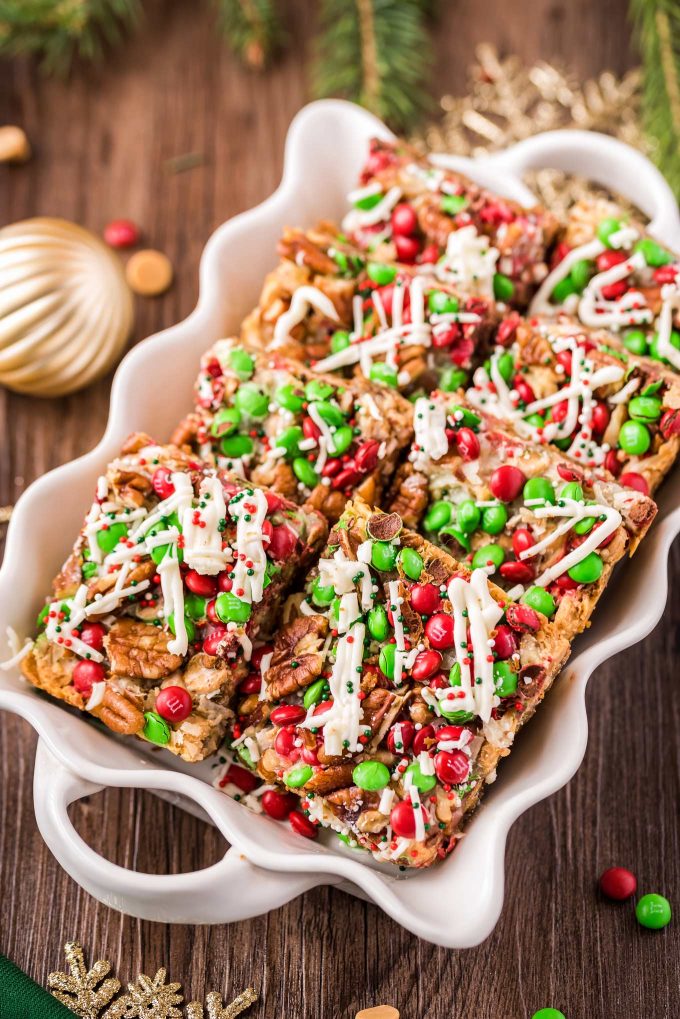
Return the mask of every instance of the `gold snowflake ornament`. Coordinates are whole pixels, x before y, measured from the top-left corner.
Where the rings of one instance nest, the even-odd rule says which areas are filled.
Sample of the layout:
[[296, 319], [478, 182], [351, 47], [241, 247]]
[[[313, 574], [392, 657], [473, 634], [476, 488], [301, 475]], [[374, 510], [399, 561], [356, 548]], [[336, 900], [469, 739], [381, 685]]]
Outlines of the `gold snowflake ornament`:
[[65, 954], [69, 970], [68, 974], [60, 972], [50, 973], [48, 977], [48, 988], [58, 1000], [82, 1019], [99, 1019], [103, 1010], [111, 1001], [122, 987], [120, 981], [114, 977], [108, 977], [112, 967], [109, 962], [102, 960], [95, 962], [91, 968], [87, 970], [81, 945], [76, 942], [70, 942], [65, 945]]
[[143, 974], [139, 975], [136, 982], [128, 985], [128, 990], [109, 1007], [103, 1015], [102, 1019], [182, 1019], [182, 1011], [176, 1006], [182, 1004], [183, 998], [179, 992], [181, 985], [176, 982], [165, 984], [167, 973], [166, 968], [160, 968], [153, 979]]

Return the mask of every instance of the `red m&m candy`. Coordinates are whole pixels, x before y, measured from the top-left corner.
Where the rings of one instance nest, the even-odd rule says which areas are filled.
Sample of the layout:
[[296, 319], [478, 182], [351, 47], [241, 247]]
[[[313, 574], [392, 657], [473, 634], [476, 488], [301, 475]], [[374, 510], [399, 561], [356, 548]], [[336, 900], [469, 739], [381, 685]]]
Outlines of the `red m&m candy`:
[[104, 239], [108, 245], [114, 248], [128, 248], [138, 244], [140, 237], [140, 232], [136, 225], [129, 219], [117, 219], [108, 223], [104, 229]]
[[191, 713], [193, 705], [192, 697], [184, 687], [178, 686], [169, 686], [162, 689], [156, 697], [155, 709], [159, 715], [167, 721], [174, 723], [179, 723], [185, 720]]
[[440, 601], [439, 589], [432, 584], [428, 584], [414, 585], [410, 591], [410, 600], [412, 608], [421, 615], [430, 615], [438, 608]]
[[104, 666], [100, 663], [86, 660], [82, 660], [77, 663], [73, 671], [72, 678], [73, 685], [78, 692], [85, 698], [89, 698], [92, 692], [92, 688], [95, 683], [104, 681], [106, 677]]
[[310, 839], [316, 838], [318, 834], [317, 827], [302, 813], [298, 811], [292, 811], [289, 816], [289, 821], [292, 828], [296, 833]]
[[452, 616], [447, 615], [444, 613], [436, 613], [429, 618], [425, 626], [425, 634], [432, 647], [438, 650], [445, 650], [453, 646], [454, 640], [454, 625]]
[[[390, 815], [390, 823], [395, 836], [403, 838], [414, 838], [416, 831], [416, 820], [415, 811], [412, 803], [409, 798], [398, 803], [392, 808]], [[429, 823], [429, 819], [425, 809], [421, 806], [419, 809], [421, 810], [424, 824]]]
[[635, 875], [630, 871], [622, 867], [615, 866], [607, 869], [601, 875], [599, 881], [599, 886], [602, 893], [608, 898], [619, 901], [625, 900], [635, 894], [637, 887], [637, 881]]
[[80, 638], [83, 642], [96, 651], [101, 651], [103, 647], [103, 640], [106, 633], [106, 629], [102, 624], [95, 622], [86, 622], [79, 628]]
[[293, 794], [286, 794], [278, 792], [274, 790], [269, 790], [262, 795], [261, 800], [263, 811], [269, 816], [276, 820], [282, 821], [287, 818], [296, 805], [297, 799]]
[[493, 495], [502, 502], [511, 502], [517, 497], [522, 490], [526, 481], [524, 473], [518, 468], [513, 465], [506, 464], [499, 467], [493, 472], [489, 484]]

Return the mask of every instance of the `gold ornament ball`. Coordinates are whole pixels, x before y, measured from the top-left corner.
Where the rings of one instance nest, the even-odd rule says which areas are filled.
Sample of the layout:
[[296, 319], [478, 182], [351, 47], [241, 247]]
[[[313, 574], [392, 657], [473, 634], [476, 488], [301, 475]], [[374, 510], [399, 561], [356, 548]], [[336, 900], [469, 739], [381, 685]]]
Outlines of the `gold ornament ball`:
[[0, 229], [0, 383], [17, 392], [45, 397], [61, 396], [81, 389], [106, 373], [121, 355], [131, 331], [133, 320], [133, 299], [118, 257], [94, 234], [66, 220], [45, 217], [25, 220]]

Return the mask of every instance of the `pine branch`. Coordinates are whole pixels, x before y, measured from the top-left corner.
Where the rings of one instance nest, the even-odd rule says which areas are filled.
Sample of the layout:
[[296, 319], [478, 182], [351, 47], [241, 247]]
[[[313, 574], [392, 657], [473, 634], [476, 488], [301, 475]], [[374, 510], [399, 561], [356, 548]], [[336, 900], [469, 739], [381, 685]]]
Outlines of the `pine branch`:
[[644, 127], [653, 145], [653, 157], [676, 193], [680, 198], [680, 6], [676, 0], [631, 0], [630, 8], [643, 65], [643, 87], [642, 106]]
[[397, 130], [405, 130], [413, 124], [427, 107], [428, 101], [425, 86], [429, 61], [430, 43], [423, 24], [428, 0], [321, 0], [321, 26], [314, 71], [314, 91], [319, 96], [335, 95], [359, 102]]
[[246, 66], [256, 70], [263, 69], [283, 42], [284, 34], [274, 0], [216, 0], [222, 28], [230, 46]]
[[0, 55], [36, 54], [41, 60], [43, 68], [49, 72], [65, 73], [76, 56], [89, 60], [95, 60], [101, 56], [105, 47], [119, 43], [126, 30], [136, 22], [141, 10], [139, 0], [0, 0]]

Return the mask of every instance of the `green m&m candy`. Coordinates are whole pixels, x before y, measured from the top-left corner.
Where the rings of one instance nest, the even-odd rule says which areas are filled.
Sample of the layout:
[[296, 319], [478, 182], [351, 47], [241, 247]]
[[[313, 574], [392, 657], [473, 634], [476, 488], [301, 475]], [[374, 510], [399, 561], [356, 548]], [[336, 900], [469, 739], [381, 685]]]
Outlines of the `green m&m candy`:
[[653, 422], [657, 420], [661, 417], [661, 401], [658, 397], [641, 395], [633, 398], [629, 401], [628, 408], [629, 417], [634, 420], [643, 422]]
[[284, 781], [285, 785], [291, 788], [298, 788], [303, 786], [313, 776], [313, 770], [311, 766], [306, 764], [297, 764], [284, 775]]
[[[184, 623], [188, 641], [193, 642], [195, 638], [195, 627], [193, 622], [189, 615], [185, 613], [184, 618]], [[168, 626], [172, 633], [176, 636], [176, 629], [175, 614], [171, 613], [168, 617]]]
[[337, 404], [326, 400], [314, 401], [315, 410], [325, 423], [336, 428], [345, 425], [345, 417]]
[[405, 778], [410, 775], [412, 784], [422, 793], [427, 793], [435, 787], [436, 783], [436, 775], [423, 774], [420, 765], [416, 760], [406, 768], [403, 777]]
[[307, 710], [321, 701], [324, 693], [328, 688], [327, 681], [323, 678], [317, 680], [306, 689], [303, 699], [303, 705]]
[[581, 535], [589, 533], [596, 521], [594, 517], [585, 517], [574, 523], [573, 529], [575, 533]]
[[478, 415], [466, 408], [459, 405], [454, 405], [449, 409], [456, 422], [457, 426], [465, 426], [475, 431], [478, 429], [481, 423], [481, 419]]
[[397, 270], [396, 266], [375, 262], [368, 262], [366, 269], [367, 273], [370, 279], [379, 286], [384, 286], [393, 282], [397, 274]]
[[128, 532], [128, 526], [121, 522], [117, 522], [110, 525], [105, 529], [98, 531], [96, 537], [97, 543], [102, 550], [107, 554], [113, 551], [116, 547], [121, 539], [127, 536]]
[[486, 533], [494, 535], [500, 533], [504, 528], [508, 518], [507, 509], [502, 503], [495, 506], [483, 508], [482, 512], [481, 529]]
[[298, 480], [307, 487], [313, 488], [319, 483], [319, 476], [307, 459], [303, 457], [295, 457], [292, 464], [293, 471]]
[[312, 589], [311, 596], [314, 603], [320, 607], [325, 607], [331, 604], [335, 595], [334, 589], [332, 585], [325, 586], [321, 584], [319, 576], [314, 581]]
[[[657, 332], [650, 343], [649, 356], [657, 360], [661, 361], [665, 364], [669, 363], [667, 359], [659, 352], [659, 336]], [[670, 345], [677, 349], [680, 349], [680, 333], [673, 329], [670, 336]]]
[[374, 567], [381, 571], [388, 571], [393, 570], [396, 564], [398, 552], [398, 548], [390, 542], [384, 541], [376, 541], [372, 543], [371, 554], [371, 562]]
[[221, 439], [220, 446], [221, 451], [226, 457], [239, 458], [252, 454], [254, 447], [253, 441], [249, 436], [241, 434], [234, 434]]
[[95, 562], [91, 562], [85, 561], [82, 566], [82, 574], [85, 579], [91, 579], [97, 572], [97, 565]]
[[215, 611], [218, 617], [223, 623], [232, 622], [243, 623], [247, 622], [250, 617], [252, 609], [251, 604], [243, 601], [231, 592], [220, 592], [215, 599]]
[[330, 384], [317, 379], [311, 379], [305, 386], [305, 395], [308, 401], [313, 402], [326, 400], [334, 394], [335, 390]]
[[244, 381], [252, 376], [254, 369], [254, 359], [244, 348], [235, 348], [229, 354], [229, 364], [231, 369]]
[[475, 553], [473, 557], [472, 564], [473, 569], [480, 569], [488, 567], [490, 563], [496, 571], [505, 560], [505, 552], [501, 545], [493, 544], [489, 544], [479, 548]]
[[424, 528], [428, 531], [438, 531], [452, 520], [454, 509], [452, 504], [445, 500], [438, 500], [430, 505], [423, 521]]
[[331, 349], [332, 353], [338, 353], [351, 345], [350, 333], [345, 330], [336, 330], [331, 337]]
[[439, 537], [441, 541], [446, 537], [453, 537], [456, 542], [468, 553], [471, 551], [471, 544], [469, 536], [457, 527], [451, 525], [447, 525], [439, 530]]
[[239, 411], [236, 407], [223, 408], [216, 413], [211, 424], [210, 429], [211, 435], [217, 438], [221, 438], [234, 432], [241, 421], [241, 415]]
[[518, 681], [518, 675], [507, 661], [494, 662], [493, 669], [493, 674], [495, 689], [498, 696], [502, 698], [509, 696], [516, 693]]
[[439, 380], [439, 388], [444, 392], [452, 392], [465, 387], [468, 381], [468, 373], [461, 369], [449, 367], [442, 371]]
[[370, 636], [379, 641], [383, 640], [388, 636], [389, 630], [389, 622], [386, 610], [382, 605], [377, 605], [369, 610], [367, 617], [367, 625]]
[[648, 266], [656, 268], [673, 262], [673, 256], [655, 241], [650, 238], [642, 238], [635, 243], [633, 250], [636, 252], [641, 251]]
[[627, 350], [637, 355], [644, 355], [647, 353], [648, 345], [646, 334], [640, 329], [630, 329], [623, 334], [622, 341]]
[[631, 455], [640, 456], [647, 452], [651, 444], [651, 436], [646, 426], [639, 421], [627, 420], [621, 427], [618, 438], [618, 445], [625, 452]]
[[440, 207], [442, 211], [449, 215], [454, 216], [464, 209], [468, 203], [468, 199], [463, 195], [450, 195], [446, 194], [441, 197], [440, 203]]
[[513, 355], [506, 351], [496, 357], [496, 364], [499, 372], [506, 383], [510, 383], [515, 371], [515, 361]]
[[191, 619], [198, 620], [203, 619], [206, 614], [206, 598], [200, 596], [192, 592], [185, 591], [184, 598], [184, 604], [185, 612]]
[[275, 393], [275, 401], [278, 405], [292, 413], [297, 413], [302, 410], [305, 401], [305, 397], [298, 388], [291, 384], [285, 384], [277, 389]]
[[562, 303], [571, 295], [577, 292], [570, 275], [556, 283], [551, 295], [551, 300], [557, 303]]
[[600, 556], [595, 552], [591, 552], [567, 571], [571, 579], [578, 583], [593, 583], [599, 579], [603, 570], [603, 562]]
[[564, 1013], [557, 1009], [550, 1007], [540, 1009], [534, 1013], [531, 1019], [566, 1019]]
[[49, 603], [44, 606], [40, 612], [37, 617], [36, 624], [38, 629], [45, 625], [51, 607]]
[[534, 428], [540, 428], [544, 427], [545, 423], [545, 418], [539, 412], [535, 412], [524, 418], [525, 422], [530, 425]]
[[664, 896], [654, 893], [650, 893], [641, 897], [636, 906], [636, 918], [641, 925], [649, 929], [662, 929], [670, 923], [672, 913], [670, 903]]
[[542, 500], [546, 503], [554, 505], [556, 501], [555, 491], [551, 482], [546, 477], [533, 477], [526, 481], [523, 490], [523, 498], [525, 502], [532, 500]]
[[262, 418], [267, 415], [269, 406], [269, 398], [256, 384], [247, 382], [240, 386], [235, 395], [234, 400], [236, 406], [241, 413], [256, 419]]
[[542, 587], [537, 586], [533, 586], [526, 591], [522, 596], [520, 601], [549, 618], [553, 615], [556, 609], [555, 601], [552, 595]]
[[280, 448], [284, 450], [287, 456], [292, 457], [299, 455], [299, 444], [303, 439], [304, 435], [301, 427], [296, 425], [285, 429], [275, 438], [275, 448]]
[[352, 779], [356, 787], [370, 791], [377, 791], [383, 789], [389, 784], [390, 778], [390, 772], [386, 765], [379, 761], [363, 761], [355, 767], [352, 774]]
[[385, 362], [377, 361], [371, 367], [369, 373], [370, 380], [384, 384], [396, 388], [398, 385], [398, 374], [396, 370]]
[[561, 499], [570, 499], [576, 501], [582, 501], [584, 497], [583, 487], [577, 482], [568, 482], [560, 488], [559, 497]]
[[434, 314], [454, 314], [458, 312], [459, 308], [459, 302], [456, 297], [442, 291], [436, 290], [429, 293], [428, 298], [428, 307], [430, 312]]
[[158, 745], [165, 745], [170, 742], [171, 734], [171, 729], [167, 722], [157, 713], [152, 711], [144, 712], [145, 723], [142, 731], [145, 738], [151, 742]]
[[410, 579], [416, 581], [418, 580], [423, 569], [423, 560], [420, 554], [415, 550], [404, 546], [399, 552], [397, 559], [405, 575]]
[[376, 192], [366, 194], [356, 199], [353, 203], [354, 207], [363, 211], [367, 211], [378, 205], [385, 195], [379, 190]]
[[390, 679], [394, 679], [396, 644], [386, 644], [381, 650], [379, 656], [379, 668], [386, 677]]
[[610, 248], [614, 247], [611, 241], [612, 236], [621, 230], [623, 225], [619, 219], [611, 217], [607, 217], [601, 221], [597, 228], [597, 237], [606, 247]]
[[508, 277], [500, 273], [495, 273], [493, 277], [493, 287], [494, 297], [499, 301], [507, 302], [511, 300], [515, 291], [515, 287], [513, 281]]
[[342, 425], [336, 429], [332, 436], [330, 452], [333, 456], [338, 456], [345, 452], [351, 444], [354, 438], [352, 428], [347, 425]]
[[456, 516], [458, 527], [467, 534], [472, 533], [479, 525], [481, 521], [481, 512], [473, 500], [467, 499], [458, 504]]
[[590, 262], [582, 258], [572, 266], [570, 273], [570, 278], [575, 291], [579, 293], [583, 291], [589, 281], [592, 269]]

